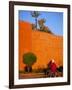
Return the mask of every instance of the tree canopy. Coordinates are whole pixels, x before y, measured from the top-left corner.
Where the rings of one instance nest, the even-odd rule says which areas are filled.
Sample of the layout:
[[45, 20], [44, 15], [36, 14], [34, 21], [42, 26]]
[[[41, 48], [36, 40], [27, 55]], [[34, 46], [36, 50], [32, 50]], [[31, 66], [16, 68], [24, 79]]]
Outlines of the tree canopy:
[[31, 52], [29, 52], [23, 55], [23, 63], [24, 63], [28, 66], [32, 66], [36, 61], [37, 58], [35, 54]]

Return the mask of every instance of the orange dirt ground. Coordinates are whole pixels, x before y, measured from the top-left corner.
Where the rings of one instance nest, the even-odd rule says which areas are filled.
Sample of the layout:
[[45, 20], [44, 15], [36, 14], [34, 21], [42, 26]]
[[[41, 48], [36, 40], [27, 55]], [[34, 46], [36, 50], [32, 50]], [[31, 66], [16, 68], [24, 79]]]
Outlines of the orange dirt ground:
[[41, 68], [45, 68], [50, 60], [53, 59], [54, 59], [57, 65], [58, 66], [63, 65], [63, 38], [62, 36], [58, 36], [44, 32], [43, 32], [36, 30], [32, 30], [31, 24], [27, 22], [21, 21], [19, 21], [19, 70], [23, 70], [25, 65], [24, 63], [23, 65], [23, 54], [27, 52], [33, 52], [37, 57], [37, 62], [31, 67], [34, 69]]

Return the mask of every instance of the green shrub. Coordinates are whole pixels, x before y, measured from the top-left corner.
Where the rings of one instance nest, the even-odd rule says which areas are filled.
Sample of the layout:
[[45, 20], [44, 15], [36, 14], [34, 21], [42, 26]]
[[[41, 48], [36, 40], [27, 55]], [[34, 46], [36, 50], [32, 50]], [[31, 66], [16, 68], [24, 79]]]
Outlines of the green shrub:
[[31, 66], [35, 63], [37, 58], [36, 55], [31, 52], [29, 52], [23, 55], [23, 63], [27, 65], [27, 66]]

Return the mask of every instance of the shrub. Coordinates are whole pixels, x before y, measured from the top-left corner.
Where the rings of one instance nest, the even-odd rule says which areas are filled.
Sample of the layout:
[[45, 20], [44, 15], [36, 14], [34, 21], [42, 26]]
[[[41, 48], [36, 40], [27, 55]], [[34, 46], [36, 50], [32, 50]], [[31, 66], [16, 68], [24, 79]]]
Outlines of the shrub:
[[35, 63], [37, 58], [36, 55], [30, 52], [29, 52], [23, 55], [23, 63], [27, 65], [27, 66], [31, 66]]
[[27, 65], [25, 68], [26, 73], [27, 72], [31, 72], [32, 70], [32, 66], [36, 61], [37, 58], [36, 55], [31, 52], [29, 52], [23, 55], [23, 63]]

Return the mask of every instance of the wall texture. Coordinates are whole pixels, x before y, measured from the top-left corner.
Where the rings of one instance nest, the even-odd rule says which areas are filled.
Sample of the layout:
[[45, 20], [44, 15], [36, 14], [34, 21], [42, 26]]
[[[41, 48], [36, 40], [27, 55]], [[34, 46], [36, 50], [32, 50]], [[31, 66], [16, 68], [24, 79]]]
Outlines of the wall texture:
[[32, 27], [30, 23], [21, 21], [19, 23], [19, 62], [20, 70], [23, 70], [24, 69], [23, 58], [23, 54], [29, 52], [33, 52], [37, 57], [37, 62], [33, 65], [33, 69], [44, 68], [46, 68], [48, 63], [49, 63], [50, 60], [54, 59], [56, 64], [58, 65], [56, 66], [60, 66], [63, 65], [63, 37], [61, 36], [57, 36], [53, 34], [48, 34], [50, 33], [43, 32], [36, 30], [32, 30]]

